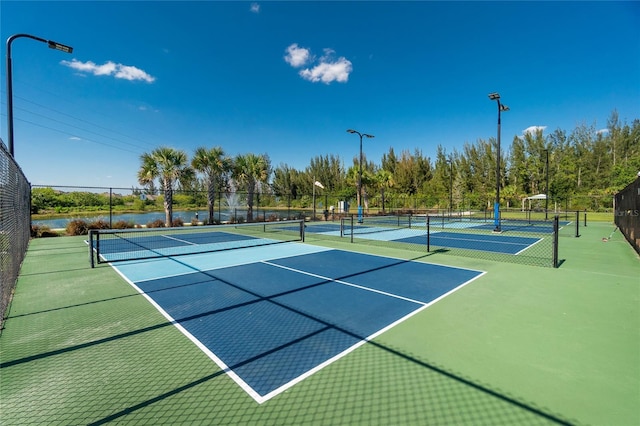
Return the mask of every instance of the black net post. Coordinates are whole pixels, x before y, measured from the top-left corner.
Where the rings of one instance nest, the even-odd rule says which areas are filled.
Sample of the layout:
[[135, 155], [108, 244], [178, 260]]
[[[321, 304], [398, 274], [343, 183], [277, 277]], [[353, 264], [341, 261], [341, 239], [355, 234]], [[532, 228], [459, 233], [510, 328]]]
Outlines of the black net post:
[[94, 268], [95, 266], [94, 258], [93, 254], [94, 250], [94, 230], [89, 230], [88, 236], [89, 256], [90, 264], [91, 268]]
[[301, 242], [305, 242], [305, 231], [306, 225], [304, 221], [301, 221], [300, 224], [300, 238]]
[[350, 225], [351, 231], [351, 235], [350, 242], [353, 243], [354, 225], [354, 218], [352, 214], [350, 217], [351, 224]]
[[427, 214], [426, 218], [427, 242], [427, 252], [430, 252], [430, 216], [428, 215]]
[[553, 223], [553, 260], [552, 258], [553, 267], [556, 268], [558, 267], [558, 247], [559, 237], [558, 239], [559, 233], [559, 216], [555, 215]]
[[576, 238], [580, 237], [579, 230], [579, 226], [580, 220], [579, 215], [579, 211], [576, 211], [575, 220], [576, 225], [575, 232], [575, 236]]
[[112, 218], [113, 220], [113, 188], [110, 187], [109, 190], [109, 228], [112, 229], [113, 227]]
[[584, 215], [584, 227], [587, 227], [587, 212], [585, 208]]

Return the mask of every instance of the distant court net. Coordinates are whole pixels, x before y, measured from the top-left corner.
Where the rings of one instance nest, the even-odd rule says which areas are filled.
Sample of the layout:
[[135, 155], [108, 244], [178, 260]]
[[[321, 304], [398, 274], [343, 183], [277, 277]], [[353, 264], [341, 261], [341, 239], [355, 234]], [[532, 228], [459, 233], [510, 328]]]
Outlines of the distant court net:
[[114, 230], [90, 230], [89, 235], [90, 260], [92, 268], [97, 263], [102, 263], [135, 260], [203, 253], [297, 241], [304, 241], [304, 220], [299, 220], [285, 221], [190, 227]]
[[[491, 230], [495, 229], [495, 222], [493, 218], [482, 217], [478, 216], [458, 216], [436, 215], [430, 215], [429, 220], [432, 228], [442, 227], [440, 228], [487, 230]], [[501, 232], [511, 231], [541, 233], [553, 233], [553, 221], [535, 220], [528, 218], [501, 218], [499, 221]]]
[[[340, 219], [340, 238], [349, 238], [352, 243], [360, 243], [392, 248], [416, 250], [431, 253], [445, 253], [494, 260], [555, 267], [559, 267], [558, 250], [558, 238], [561, 229], [570, 223], [566, 221], [560, 222], [557, 215], [550, 221], [513, 218], [499, 220], [500, 229], [496, 229], [496, 225], [493, 219], [479, 215], [452, 216], [430, 215], [402, 215], [398, 216], [366, 216], [358, 220], [353, 216]], [[313, 238], [330, 238], [336, 233], [328, 231], [320, 234], [313, 234]], [[578, 213], [574, 224], [578, 224]], [[577, 226], [575, 236], [579, 236]]]
[[370, 216], [362, 217], [360, 221], [354, 222], [354, 216], [341, 218], [340, 231], [342, 236], [365, 234], [389, 231], [405, 228], [411, 228], [413, 219], [414, 224], [416, 220], [415, 216], [407, 215], [397, 215], [393, 216]]

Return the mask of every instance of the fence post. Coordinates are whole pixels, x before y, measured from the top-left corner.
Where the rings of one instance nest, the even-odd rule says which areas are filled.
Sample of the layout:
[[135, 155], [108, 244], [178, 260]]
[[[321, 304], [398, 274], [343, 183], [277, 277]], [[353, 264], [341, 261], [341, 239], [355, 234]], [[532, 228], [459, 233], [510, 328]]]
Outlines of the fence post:
[[558, 268], [558, 247], [559, 237], [558, 239], [559, 233], [559, 215], [555, 215], [553, 223], [553, 244], [552, 263], [554, 268]]

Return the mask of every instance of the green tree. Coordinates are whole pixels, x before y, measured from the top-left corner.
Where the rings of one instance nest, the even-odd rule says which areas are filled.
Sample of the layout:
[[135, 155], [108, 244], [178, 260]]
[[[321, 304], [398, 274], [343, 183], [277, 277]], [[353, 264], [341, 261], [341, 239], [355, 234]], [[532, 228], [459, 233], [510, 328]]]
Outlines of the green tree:
[[453, 209], [453, 205], [449, 206], [450, 198], [452, 199], [453, 181], [454, 176], [455, 176], [453, 160], [450, 155], [448, 159], [446, 152], [440, 144], [437, 148], [435, 164], [431, 179], [428, 184], [429, 189], [428, 193], [433, 199], [438, 200], [438, 204], [439, 208], [443, 208], [443, 206]]
[[[313, 183], [313, 178], [323, 184], [328, 192], [334, 192], [344, 187], [345, 183], [345, 171], [344, 171], [339, 157], [332, 155], [327, 155], [323, 156], [317, 156], [311, 159], [310, 164], [306, 169], [305, 172], [307, 176], [306, 183], [310, 182]], [[311, 187], [308, 188], [304, 187], [305, 192], [312, 191]]]
[[300, 172], [286, 164], [280, 164], [274, 171], [274, 176], [272, 186], [274, 193], [278, 196], [287, 196], [296, 199], [300, 190]]
[[392, 173], [385, 169], [380, 168], [382, 169], [378, 169], [375, 175], [375, 181], [378, 188], [380, 192], [381, 198], [381, 202], [382, 212], [385, 213], [385, 195], [386, 191], [394, 186], [394, 182]]
[[267, 182], [271, 171], [270, 160], [266, 154], [260, 155], [249, 153], [250, 154], [238, 155], [235, 159], [233, 165], [233, 173], [234, 177], [239, 184], [245, 186], [247, 193], [247, 222], [253, 222], [253, 214], [254, 196], [257, 188], [259, 190], [260, 185]]
[[208, 224], [214, 224], [214, 217], [215, 195], [224, 174], [230, 170], [231, 166], [231, 160], [225, 154], [223, 148], [217, 146], [212, 148], [200, 147], [195, 150], [191, 163], [192, 168], [204, 175], [204, 180], [207, 193]]
[[188, 165], [187, 155], [184, 151], [175, 149], [168, 147], [159, 147], [151, 152], [142, 154], [140, 158], [141, 162], [141, 166], [137, 174], [138, 180], [141, 185], [150, 185], [154, 180], [159, 179], [164, 193], [163, 202], [165, 213], [165, 227], [171, 227], [173, 218], [173, 186], [182, 176], [190, 172]]

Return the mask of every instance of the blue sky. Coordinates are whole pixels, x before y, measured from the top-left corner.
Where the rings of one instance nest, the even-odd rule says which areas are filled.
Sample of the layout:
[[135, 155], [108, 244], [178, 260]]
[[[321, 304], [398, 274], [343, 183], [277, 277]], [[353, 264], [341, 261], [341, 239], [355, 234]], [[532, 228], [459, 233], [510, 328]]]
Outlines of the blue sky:
[[0, 135], [7, 145], [5, 41], [13, 34], [26, 33], [74, 47], [72, 55], [53, 50], [34, 40], [19, 38], [12, 42], [15, 157], [32, 184], [125, 187], [138, 186], [136, 178], [140, 155], [164, 144], [191, 153], [199, 146], [222, 146], [229, 156], [250, 152], [269, 154], [274, 167], [283, 164], [303, 170], [314, 156], [338, 155], [348, 167], [358, 152], [359, 138], [346, 132], [349, 127], [376, 136], [363, 142], [366, 156], [377, 163], [392, 146], [396, 152], [419, 149], [433, 161], [438, 144], [451, 152], [469, 142], [496, 137], [497, 106], [486, 95], [497, 90], [511, 110], [502, 114], [502, 141], [508, 147], [514, 136], [541, 125], [547, 133], [559, 128], [570, 132], [582, 123], [603, 130], [614, 108], [629, 123], [640, 116], [640, 2], [244, 2], [100, 1], [40, 2], [0, 2], [0, 32], [3, 42]]

